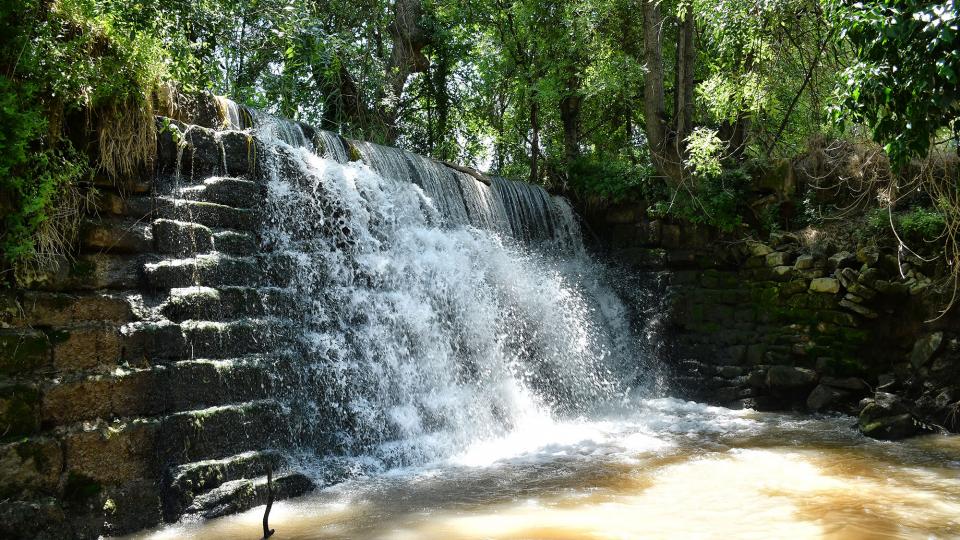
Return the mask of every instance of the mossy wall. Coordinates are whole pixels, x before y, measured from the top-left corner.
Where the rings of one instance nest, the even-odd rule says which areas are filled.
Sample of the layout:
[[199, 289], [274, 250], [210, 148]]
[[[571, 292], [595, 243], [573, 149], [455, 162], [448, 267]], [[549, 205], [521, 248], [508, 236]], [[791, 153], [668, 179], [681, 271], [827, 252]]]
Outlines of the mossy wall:
[[698, 225], [652, 219], [641, 204], [617, 206], [602, 213], [587, 214], [600, 250], [631, 275], [657, 274], [668, 283], [663, 362], [671, 376], [670, 391], [686, 397], [729, 406], [773, 410], [831, 410], [857, 414], [860, 400], [878, 388], [896, 391], [912, 399], [918, 416], [953, 430], [951, 411], [960, 409], [960, 321], [954, 313], [929, 323], [943, 299], [934, 292], [934, 280], [922, 260], [898, 259], [895, 253], [867, 245], [826, 245], [808, 232], [776, 233], [764, 241], [743, 239], [743, 235], [724, 235]]

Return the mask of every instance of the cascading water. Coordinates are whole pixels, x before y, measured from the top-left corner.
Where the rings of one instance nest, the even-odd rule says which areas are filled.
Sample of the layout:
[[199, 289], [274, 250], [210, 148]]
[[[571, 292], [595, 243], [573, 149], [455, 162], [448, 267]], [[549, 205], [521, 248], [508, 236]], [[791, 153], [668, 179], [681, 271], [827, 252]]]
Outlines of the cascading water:
[[[281, 257], [299, 301], [284, 315], [297, 337], [293, 346], [302, 359], [286, 379], [292, 431], [303, 450], [362, 456], [379, 467], [421, 463], [460, 451], [471, 441], [496, 436], [549, 416], [578, 416], [627, 397], [638, 377], [630, 366], [636, 353], [621, 303], [604, 284], [600, 267], [586, 259], [574, 214], [568, 203], [536, 186], [493, 177], [490, 185], [442, 164], [408, 152], [367, 143], [348, 143], [336, 135], [246, 110], [224, 100], [232, 128], [252, 127], [259, 140], [258, 167], [268, 188], [262, 244]], [[352, 149], [363, 162], [348, 162]]]
[[[571, 206], [537, 187], [494, 177], [485, 181], [408, 152], [354, 141], [220, 101], [229, 125], [256, 135], [256, 189], [264, 188], [258, 250], [242, 261], [216, 252], [201, 256], [224, 267], [257, 261], [257, 292], [269, 314], [257, 321], [266, 354], [256, 356], [257, 380], [267, 371], [270, 410], [281, 411], [289, 440], [276, 439], [274, 430], [253, 434], [275, 448], [300, 450], [269, 459], [308, 471], [323, 487], [309, 496], [274, 505], [269, 523], [290, 538], [450, 539], [583, 538], [943, 538], [960, 536], [959, 446], [954, 438], [932, 437], [895, 445], [864, 439], [844, 416], [800, 417], [714, 407], [663, 397], [664, 368], [656, 364], [665, 284], [620, 271], [613, 294], [604, 268], [587, 258]], [[191, 492], [208, 471], [214, 489], [193, 497], [193, 507], [230, 493], [249, 500], [254, 481], [222, 482], [221, 474], [248, 474], [262, 451], [181, 466], [173, 484]], [[149, 533], [149, 538], [238, 538], [260, 530], [264, 510], [256, 508], [242, 515], [203, 521], [189, 520]], [[206, 287], [171, 294], [219, 294]], [[226, 155], [216, 174], [229, 170]], [[202, 265], [188, 260], [160, 263]]]

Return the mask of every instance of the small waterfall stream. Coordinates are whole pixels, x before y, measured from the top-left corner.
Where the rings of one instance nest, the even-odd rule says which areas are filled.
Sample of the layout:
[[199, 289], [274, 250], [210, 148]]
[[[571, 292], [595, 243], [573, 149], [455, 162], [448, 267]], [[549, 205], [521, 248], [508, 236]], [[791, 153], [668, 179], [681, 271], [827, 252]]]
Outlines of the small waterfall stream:
[[[490, 184], [437, 162], [405, 151], [362, 142], [348, 143], [338, 136], [221, 101], [231, 128], [251, 129], [257, 135], [259, 170], [268, 191], [262, 240], [265, 247], [282, 256], [298, 301], [283, 315], [296, 337], [293, 347], [303, 359], [286, 377], [292, 437], [307, 454], [316, 452], [361, 457], [376, 468], [424, 463], [461, 451], [473, 441], [502, 435], [546, 418], [575, 417], [627, 399], [637, 381], [635, 340], [631, 337], [624, 306], [604, 283], [603, 268], [586, 257], [574, 213], [567, 201], [532, 185], [494, 177]], [[352, 153], [363, 161], [348, 161]]]

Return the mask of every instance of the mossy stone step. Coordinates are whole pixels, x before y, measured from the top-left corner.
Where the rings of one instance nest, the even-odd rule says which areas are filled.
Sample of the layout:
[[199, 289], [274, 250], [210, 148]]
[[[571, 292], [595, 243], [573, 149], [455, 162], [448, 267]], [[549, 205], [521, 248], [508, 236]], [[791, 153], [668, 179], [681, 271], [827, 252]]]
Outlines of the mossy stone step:
[[175, 120], [158, 118], [157, 157], [157, 170], [159, 175], [175, 177], [185, 182], [200, 180], [216, 175], [232, 176], [237, 177], [246, 175], [252, 171], [256, 161], [256, 146], [252, 137], [245, 133], [237, 131], [219, 131], [199, 126], [185, 124]]
[[281, 315], [289, 312], [294, 308], [296, 301], [295, 293], [287, 289], [272, 287], [255, 288], [251, 287], [229, 286], [217, 288], [211, 287], [197, 286], [171, 289], [168, 299], [159, 308], [160, 313], [172, 321], [179, 322], [190, 319], [195, 320], [224, 321], [243, 317], [260, 317], [268, 315]]
[[[197, 514], [209, 519], [240, 512], [266, 503], [268, 490], [267, 479], [264, 475], [254, 479], [241, 479], [228, 482], [204, 494], [197, 497], [185, 511], [186, 514]], [[304, 474], [297, 472], [293, 472], [274, 476], [272, 486], [273, 500], [279, 500], [299, 496], [312, 491], [315, 487], [313, 482]]]
[[178, 466], [171, 473], [171, 478], [164, 502], [164, 513], [168, 521], [176, 520], [193, 502], [196, 497], [219, 487], [225, 483], [246, 478], [253, 478], [265, 475], [268, 469], [277, 471], [286, 466], [287, 460], [280, 452], [273, 450], [245, 452], [220, 459], [201, 461]]
[[100, 219], [88, 219], [80, 227], [80, 246], [83, 251], [90, 253], [111, 253], [116, 254], [147, 253], [153, 251], [153, 236], [151, 228], [142, 222], [134, 219], [117, 219], [104, 218]]
[[212, 177], [203, 181], [203, 183], [179, 188], [174, 195], [183, 199], [215, 203], [238, 208], [252, 209], [262, 206], [265, 196], [265, 186], [249, 180], [227, 177]]
[[42, 391], [41, 418], [45, 426], [65, 425], [86, 420], [152, 416], [269, 397], [274, 386], [272, 366], [278, 359], [256, 355], [232, 360], [188, 360], [148, 368], [119, 371], [115, 374], [83, 376], [48, 382]]

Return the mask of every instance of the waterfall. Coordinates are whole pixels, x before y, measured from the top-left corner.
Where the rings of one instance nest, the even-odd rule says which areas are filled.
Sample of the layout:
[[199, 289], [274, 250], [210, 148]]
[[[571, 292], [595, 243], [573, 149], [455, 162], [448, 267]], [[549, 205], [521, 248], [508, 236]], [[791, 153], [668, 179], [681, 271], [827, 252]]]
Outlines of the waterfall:
[[348, 142], [337, 135], [226, 104], [228, 122], [235, 128], [251, 128], [258, 141], [258, 175], [267, 188], [261, 247], [274, 253], [297, 301], [278, 315], [294, 336], [288, 350], [301, 359], [280, 377], [289, 410], [291, 438], [307, 453], [358, 456], [380, 468], [421, 463], [451, 455], [476, 440], [501, 435], [538, 419], [584, 415], [627, 398], [638, 378], [634, 367], [637, 354], [621, 303], [605, 283], [602, 267], [586, 258], [574, 212], [567, 201], [533, 185], [493, 177], [489, 184], [433, 160], [397, 149], [360, 142]]

